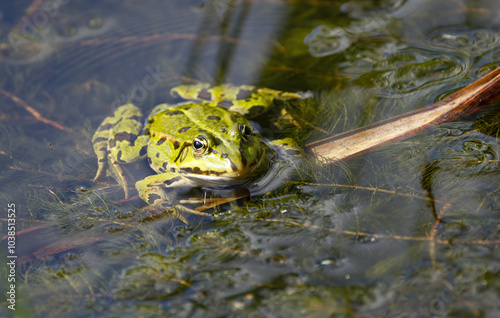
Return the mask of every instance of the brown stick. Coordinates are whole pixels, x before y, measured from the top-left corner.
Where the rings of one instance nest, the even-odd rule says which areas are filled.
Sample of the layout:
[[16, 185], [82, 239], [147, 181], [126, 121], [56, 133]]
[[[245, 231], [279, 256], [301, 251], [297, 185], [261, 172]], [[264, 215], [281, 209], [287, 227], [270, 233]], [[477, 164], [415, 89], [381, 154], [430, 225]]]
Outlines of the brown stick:
[[493, 71], [475, 82], [435, 104], [369, 125], [314, 142], [308, 144], [305, 146], [319, 158], [335, 162], [364, 152], [372, 148], [385, 143], [410, 137], [431, 126], [458, 119], [474, 112], [500, 98], [500, 68]]
[[68, 132], [72, 132], [72, 129], [64, 126], [56, 122], [49, 119], [44, 118], [38, 111], [31, 107], [23, 100], [11, 93], [0, 88], [0, 93], [9, 98], [27, 111], [33, 116], [35, 117], [35, 119], [46, 124], [48, 124], [58, 129]]

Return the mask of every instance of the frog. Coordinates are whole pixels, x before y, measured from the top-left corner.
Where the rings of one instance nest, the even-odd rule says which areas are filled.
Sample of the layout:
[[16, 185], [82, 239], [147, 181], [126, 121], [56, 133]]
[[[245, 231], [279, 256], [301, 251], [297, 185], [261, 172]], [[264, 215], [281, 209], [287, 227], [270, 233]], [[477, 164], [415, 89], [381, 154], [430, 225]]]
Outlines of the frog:
[[202, 215], [206, 214], [186, 207], [176, 201], [173, 189], [201, 187], [212, 189], [221, 189], [242, 187], [256, 181], [263, 175], [269, 172], [279, 153], [286, 153], [286, 158], [302, 156], [302, 152], [293, 139], [289, 138], [267, 141], [256, 130], [250, 120], [274, 107], [277, 102], [308, 98], [308, 93], [293, 93], [247, 85], [222, 84], [216, 87], [206, 83], [180, 85], [172, 88], [169, 94], [174, 98], [184, 100], [175, 104], [163, 103], [155, 106], [143, 122], [143, 114], [139, 107], [131, 103], [127, 103], [117, 108], [112, 115], [104, 119], [95, 132], [92, 139], [94, 150], [97, 156], [98, 167], [94, 182], [103, 178], [108, 170], [113, 169], [115, 178], [122, 186], [125, 193], [125, 198], [129, 198], [129, 184], [124, 165], [145, 159], [155, 173], [135, 182], [135, 187], [141, 199], [151, 206], [159, 210], [174, 209]]

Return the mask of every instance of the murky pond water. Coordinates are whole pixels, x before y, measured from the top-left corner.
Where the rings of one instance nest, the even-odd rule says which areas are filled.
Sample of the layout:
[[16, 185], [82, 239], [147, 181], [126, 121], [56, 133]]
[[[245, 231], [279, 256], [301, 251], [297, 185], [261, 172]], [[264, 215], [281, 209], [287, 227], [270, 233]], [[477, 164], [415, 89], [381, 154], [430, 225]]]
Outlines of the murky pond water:
[[[111, 178], [93, 183], [98, 164], [90, 141], [100, 122], [119, 105], [131, 100], [146, 113], [159, 103], [175, 102], [168, 91], [177, 84], [194, 82], [249, 84], [292, 92], [312, 92], [313, 98], [257, 118], [255, 126], [269, 139], [294, 137], [301, 145], [429, 105], [500, 66], [500, 5], [497, 1], [431, 0], [340, 1], [222, 0], [202, 1], [99, 1], [49, 0], [0, 3], [0, 161], [2, 169], [0, 188], [2, 252], [0, 316], [14, 317], [372, 317], [479, 316], [496, 317], [500, 306], [500, 242], [499, 113], [497, 104], [460, 120], [437, 126], [408, 139], [380, 146], [365, 154], [332, 165], [308, 155], [283, 186], [242, 202], [224, 204], [206, 211], [211, 217], [189, 217], [190, 225], [168, 215], [155, 214], [139, 199], [124, 200], [123, 190]], [[16, 241], [10, 245], [7, 236], [13, 229], [15, 219]], [[204, 197], [203, 190], [188, 194]]]

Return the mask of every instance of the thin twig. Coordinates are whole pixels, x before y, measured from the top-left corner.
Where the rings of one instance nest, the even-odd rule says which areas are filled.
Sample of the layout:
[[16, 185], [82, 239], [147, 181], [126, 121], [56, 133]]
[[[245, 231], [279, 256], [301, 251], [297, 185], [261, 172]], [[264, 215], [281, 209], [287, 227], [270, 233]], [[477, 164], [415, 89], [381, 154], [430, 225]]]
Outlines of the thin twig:
[[[383, 193], [412, 198], [415, 199], [419, 199], [431, 202], [435, 202], [443, 204], [447, 203], [442, 201], [430, 198], [426, 196], [422, 196], [417, 194], [409, 193], [399, 192], [395, 190], [390, 190], [381, 188], [369, 187], [353, 185], [333, 183], [300, 183], [301, 184], [310, 186], [323, 187], [349, 188], [355, 190], [361, 190], [370, 191], [374, 193]], [[298, 184], [299, 182], [293, 182]]]
[[[447, 245], [451, 245], [450, 240], [436, 239], [430, 236], [409, 236], [403, 235], [381, 234], [376, 234], [367, 232], [363, 232], [348, 230], [344, 230], [336, 228], [327, 228], [322, 226], [302, 224], [298, 222], [293, 221], [286, 219], [278, 219], [256, 218], [259, 220], [269, 222], [281, 223], [288, 226], [295, 226], [303, 228], [310, 228], [328, 231], [333, 232], [340, 234], [352, 236], [362, 236], [373, 237], [379, 239], [390, 239], [407, 241], [428, 242], [434, 240], [436, 244]], [[500, 238], [495, 240], [453, 240], [453, 244], [478, 245], [493, 245], [500, 244]]]
[[68, 132], [72, 132], [72, 129], [62, 125], [56, 122], [51, 120], [44, 117], [36, 110], [30, 106], [25, 101], [11, 93], [0, 88], [0, 93], [9, 98], [27, 111], [37, 120], [44, 123], [52, 126], [58, 129]]

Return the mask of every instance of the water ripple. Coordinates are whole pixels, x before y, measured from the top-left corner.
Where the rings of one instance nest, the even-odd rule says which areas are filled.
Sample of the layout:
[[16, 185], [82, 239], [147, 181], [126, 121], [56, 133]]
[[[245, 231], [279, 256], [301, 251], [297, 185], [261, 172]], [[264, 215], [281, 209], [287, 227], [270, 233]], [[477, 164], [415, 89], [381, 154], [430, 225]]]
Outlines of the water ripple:
[[335, 28], [331, 29], [324, 25], [319, 25], [321, 26], [316, 27], [312, 32], [305, 37], [304, 42], [306, 44], [309, 46], [309, 51], [313, 57], [319, 57], [326, 56], [341, 52], [348, 48], [351, 45], [352, 41], [348, 34], [341, 28]]
[[465, 54], [469, 54], [473, 56], [478, 56], [485, 53], [490, 52], [493, 47], [497, 45], [500, 41], [499, 33], [490, 29], [467, 29], [459, 28], [455, 29], [451, 28], [441, 28], [428, 34], [427, 39], [430, 47], [440, 51], [445, 50], [452, 50], [450, 51], [462, 50]]

